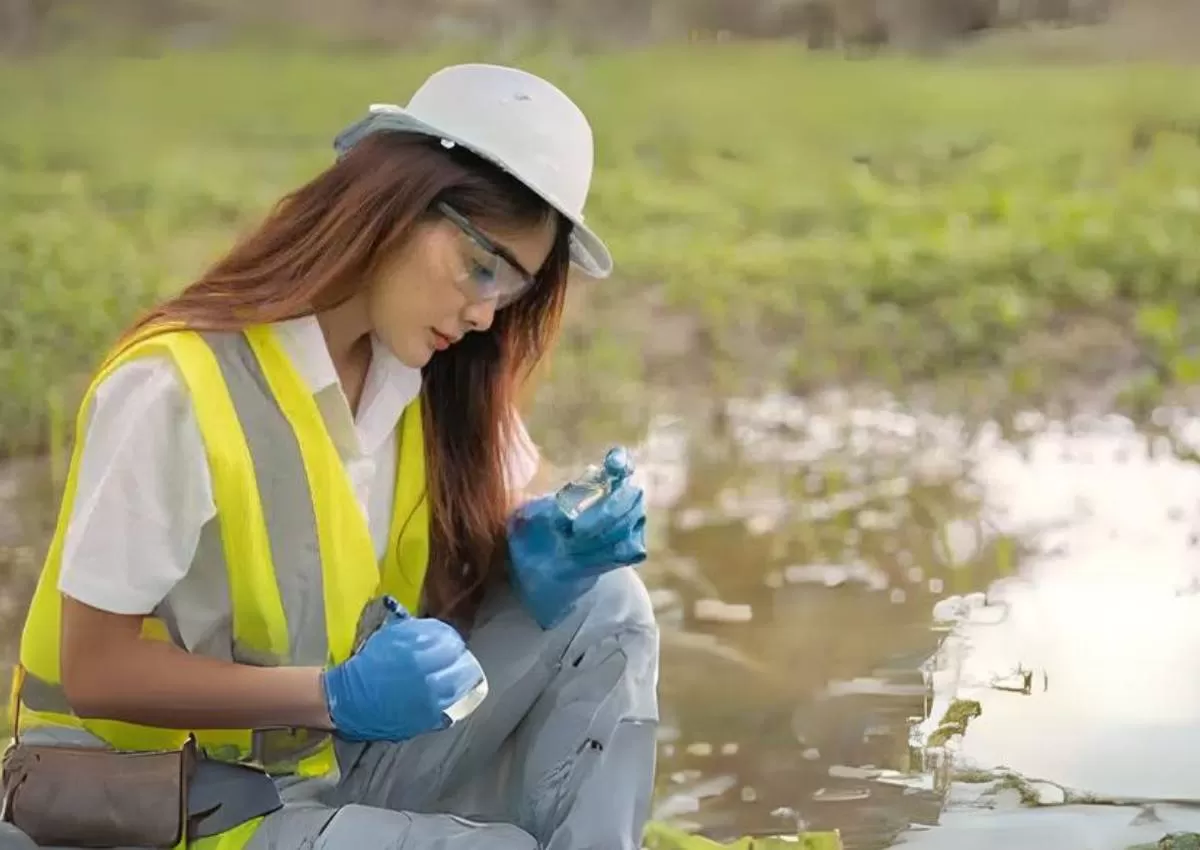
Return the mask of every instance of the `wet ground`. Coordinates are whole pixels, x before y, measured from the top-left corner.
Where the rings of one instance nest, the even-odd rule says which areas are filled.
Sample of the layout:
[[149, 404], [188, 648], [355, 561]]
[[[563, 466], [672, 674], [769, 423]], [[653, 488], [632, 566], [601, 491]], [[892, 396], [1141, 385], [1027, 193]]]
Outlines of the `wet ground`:
[[[711, 416], [654, 417], [635, 444], [652, 507], [653, 560], [645, 566], [663, 627], [663, 722], [656, 817], [717, 837], [838, 828], [848, 850], [891, 847], [1124, 847], [1199, 826], [1200, 776], [1191, 767], [1200, 737], [1200, 678], [1191, 674], [1200, 641], [1200, 467], [1177, 461], [1168, 442], [1140, 436], [1129, 423], [1110, 418], [1065, 427], [1032, 414], [1005, 440], [997, 427], [967, 428], [950, 418], [906, 412], [886, 401], [853, 402], [841, 396], [805, 403], [782, 397], [728, 403]], [[0, 567], [8, 571], [7, 658], [52, 516], [46, 468], [11, 466], [0, 485]], [[979, 702], [965, 736], [941, 734], [945, 747], [924, 746], [956, 699]], [[1056, 806], [1030, 812], [1021, 797]], [[1118, 803], [1109, 807], [1056, 805], [1077, 801]], [[1191, 425], [1159, 421], [1185, 436]], [[1003, 778], [1011, 771], [1043, 785]]]

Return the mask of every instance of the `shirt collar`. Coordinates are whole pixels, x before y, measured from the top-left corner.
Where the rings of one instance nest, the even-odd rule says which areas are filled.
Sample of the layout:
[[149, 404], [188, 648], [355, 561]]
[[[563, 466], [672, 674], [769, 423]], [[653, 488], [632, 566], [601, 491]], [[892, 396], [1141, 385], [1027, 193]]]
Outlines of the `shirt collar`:
[[275, 323], [274, 329], [293, 366], [313, 394], [339, 383], [338, 376], [318, 321], [315, 316], [304, 316]]
[[404, 365], [374, 334], [371, 339], [373, 352], [371, 366], [368, 371], [359, 407], [357, 424], [364, 451], [374, 453], [395, 429], [404, 411], [419, 395], [422, 383], [421, 371]]
[[[366, 377], [355, 426], [362, 452], [373, 453], [388, 438], [397, 425], [404, 410], [419, 394], [421, 387], [421, 372], [404, 364], [380, 341], [372, 335], [372, 361]], [[305, 316], [276, 323], [274, 327], [285, 351], [299, 374], [314, 395], [322, 395], [331, 388], [340, 386], [338, 375], [316, 316]], [[338, 392], [341, 403], [345, 407], [345, 396]], [[350, 415], [346, 405], [345, 414]]]

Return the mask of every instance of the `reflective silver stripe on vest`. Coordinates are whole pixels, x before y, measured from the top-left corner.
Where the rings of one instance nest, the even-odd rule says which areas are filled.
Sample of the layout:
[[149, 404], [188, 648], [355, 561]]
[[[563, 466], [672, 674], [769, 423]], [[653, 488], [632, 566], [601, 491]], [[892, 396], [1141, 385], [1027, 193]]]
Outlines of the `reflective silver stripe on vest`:
[[[262, 666], [325, 666], [328, 654], [320, 549], [313, 501], [297, 439], [277, 403], [247, 340], [241, 333], [206, 332], [201, 334], [215, 356], [250, 450], [273, 563], [288, 630], [290, 653], [288, 658], [276, 658], [238, 642], [230, 635], [229, 640], [206, 650], [206, 654], [241, 663]], [[310, 730], [280, 728], [254, 732], [251, 759], [273, 773], [291, 773], [297, 761], [317, 751], [331, 736]], [[73, 714], [62, 687], [26, 673], [21, 693], [22, 702], [31, 710]], [[152, 614], [163, 621], [173, 642], [184, 646], [170, 605], [162, 604]], [[213, 757], [230, 760], [237, 756], [233, 753], [208, 753]], [[225, 564], [227, 577], [232, 565]]]
[[[319, 542], [312, 498], [297, 439], [274, 398], [249, 344], [241, 333], [203, 333], [203, 337], [216, 357], [250, 450], [281, 599], [288, 626], [290, 657], [281, 661], [298, 666], [322, 666], [328, 655]], [[244, 663], [273, 665], [276, 661], [234, 641], [232, 659]]]
[[185, 643], [182, 637], [178, 622], [173, 610], [164, 600], [158, 604], [151, 613], [151, 616], [158, 619], [163, 623], [172, 643], [181, 648], [185, 648]]
[[[300, 760], [317, 752], [330, 738], [329, 734], [318, 730], [283, 728], [255, 730], [251, 737], [251, 751], [247, 762], [260, 765], [269, 773], [277, 775], [292, 773]], [[74, 715], [73, 710], [61, 685], [51, 683], [26, 671], [21, 684], [20, 696], [21, 704], [32, 711]], [[238, 761], [240, 754], [232, 748], [227, 752], [222, 749], [204, 748], [206, 757], [232, 762]]]
[[[202, 333], [217, 360], [250, 451], [290, 643], [290, 658], [276, 660], [233, 640], [231, 658], [241, 663], [274, 666], [282, 663], [298, 666], [324, 666], [328, 656], [320, 549], [312, 496], [297, 438], [278, 405], [250, 345], [242, 333]], [[254, 732], [251, 758], [274, 772], [293, 768], [296, 761], [317, 751], [329, 738], [328, 734], [296, 729], [273, 729]], [[226, 565], [227, 576], [233, 571]]]
[[30, 709], [38, 711], [72, 715], [73, 711], [63, 689], [60, 685], [50, 683], [26, 671], [23, 675], [20, 688], [21, 702]]

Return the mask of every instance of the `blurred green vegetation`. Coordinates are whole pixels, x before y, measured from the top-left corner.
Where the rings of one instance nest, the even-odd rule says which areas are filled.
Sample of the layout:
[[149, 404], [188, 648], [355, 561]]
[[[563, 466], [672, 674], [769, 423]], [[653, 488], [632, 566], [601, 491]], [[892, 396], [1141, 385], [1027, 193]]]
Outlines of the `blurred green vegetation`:
[[553, 51], [501, 55], [499, 48], [398, 53], [304, 47], [182, 52], [140, 58], [61, 54], [0, 64], [0, 294], [9, 305], [0, 317], [0, 444], [10, 452], [45, 445], [101, 352], [141, 305], [187, 282], [283, 192], [330, 162], [330, 138], [374, 101], [403, 101], [425, 75], [447, 62], [484, 59], [516, 63], [549, 75], [583, 105], [597, 134], [597, 169], [588, 217], [611, 242], [619, 267], [616, 281], [576, 292], [560, 365], [567, 375], [602, 363], [624, 382], [660, 378], [666, 361], [685, 364], [705, 381], [780, 379], [793, 389], [864, 379], [901, 387], [953, 374], [985, 372], [1020, 393], [1035, 394], [1081, 373], [1128, 372], [1133, 403], [1146, 404], [1199, 376], [1200, 311], [1194, 310], [1200, 257], [1200, 69], [1146, 65], [1029, 66], [992, 59], [850, 61], [807, 54], [792, 44], [682, 46], [581, 57]]

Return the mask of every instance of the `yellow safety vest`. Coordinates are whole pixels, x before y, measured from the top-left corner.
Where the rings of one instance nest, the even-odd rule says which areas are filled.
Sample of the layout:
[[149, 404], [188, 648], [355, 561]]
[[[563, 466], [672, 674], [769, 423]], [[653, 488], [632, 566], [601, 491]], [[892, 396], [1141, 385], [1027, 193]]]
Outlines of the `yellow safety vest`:
[[[261, 665], [336, 665], [351, 656], [364, 610], [384, 592], [393, 595], [410, 610], [417, 610], [428, 560], [429, 522], [420, 400], [408, 405], [400, 425], [396, 493], [387, 554], [378, 564], [367, 524], [312, 395], [269, 326], [255, 326], [242, 333], [214, 333], [175, 329], [142, 337], [103, 365], [84, 397], [58, 523], [25, 624], [10, 705], [19, 705], [19, 731], [47, 725], [84, 729], [119, 750], [145, 751], [178, 748], [192, 733], [207, 758], [261, 766], [273, 774], [323, 776], [337, 768], [330, 735], [304, 730], [169, 730], [116, 721], [76, 718], [61, 689], [60, 664], [61, 597], [57, 588], [66, 529], [75, 495], [85, 416], [96, 387], [121, 364], [149, 354], [169, 354], [188, 388], [207, 454], [230, 595], [233, 624], [228, 659]], [[253, 820], [220, 835], [190, 843], [197, 850], [232, 850], [246, 844], [259, 821]], [[171, 624], [158, 616], [144, 620], [143, 638], [172, 641]], [[297, 528], [294, 514], [308, 517]], [[313, 623], [313, 609], [324, 623]], [[321, 600], [310, 598], [320, 586]]]

